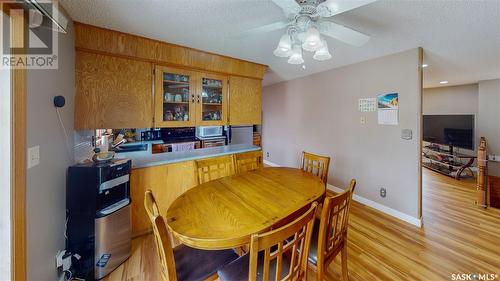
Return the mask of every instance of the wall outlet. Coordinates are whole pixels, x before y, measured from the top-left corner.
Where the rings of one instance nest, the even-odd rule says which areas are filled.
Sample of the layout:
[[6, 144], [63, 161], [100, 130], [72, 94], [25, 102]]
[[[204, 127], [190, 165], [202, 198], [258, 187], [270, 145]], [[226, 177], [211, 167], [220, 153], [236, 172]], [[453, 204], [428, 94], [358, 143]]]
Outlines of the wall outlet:
[[40, 148], [39, 146], [36, 146], [28, 148], [27, 158], [28, 156], [27, 163], [27, 167], [28, 169], [38, 165], [40, 164]]
[[268, 152], [266, 152], [266, 157], [269, 158], [270, 157], [270, 153]]
[[387, 192], [385, 188], [383, 187], [381, 188], [380, 189], [380, 196], [383, 198], [385, 198], [387, 194], [386, 192]]
[[500, 155], [488, 155], [488, 159], [489, 161], [493, 161], [500, 162]]
[[365, 125], [367, 121], [367, 118], [365, 116], [361, 116], [360, 119], [360, 124]]

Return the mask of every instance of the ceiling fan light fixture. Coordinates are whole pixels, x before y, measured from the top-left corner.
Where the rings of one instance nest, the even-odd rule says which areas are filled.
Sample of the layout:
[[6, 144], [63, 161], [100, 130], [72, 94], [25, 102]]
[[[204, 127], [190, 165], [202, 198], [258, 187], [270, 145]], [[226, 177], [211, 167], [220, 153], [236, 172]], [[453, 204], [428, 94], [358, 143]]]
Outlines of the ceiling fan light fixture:
[[280, 39], [279, 43], [277, 47], [274, 51], [273, 54], [278, 57], [288, 57], [291, 55], [292, 51], [292, 44], [290, 36], [288, 34], [284, 34]]
[[322, 40], [322, 48], [316, 51], [313, 57], [313, 59], [320, 61], [323, 61], [328, 60], [332, 58], [332, 56], [329, 51], [328, 46], [325, 40]]
[[324, 5], [328, 8], [330, 12], [334, 13], [338, 12], [339, 8], [339, 6], [336, 2], [335, 0], [328, 0], [324, 2]]
[[300, 64], [304, 63], [304, 61], [302, 55], [302, 47], [301, 49], [300, 45], [294, 45], [292, 49], [292, 53], [288, 61], [289, 64]]
[[322, 46], [322, 42], [319, 31], [314, 27], [310, 27], [307, 31], [304, 42], [303, 41], [302, 47], [304, 50], [313, 52], [319, 50]]

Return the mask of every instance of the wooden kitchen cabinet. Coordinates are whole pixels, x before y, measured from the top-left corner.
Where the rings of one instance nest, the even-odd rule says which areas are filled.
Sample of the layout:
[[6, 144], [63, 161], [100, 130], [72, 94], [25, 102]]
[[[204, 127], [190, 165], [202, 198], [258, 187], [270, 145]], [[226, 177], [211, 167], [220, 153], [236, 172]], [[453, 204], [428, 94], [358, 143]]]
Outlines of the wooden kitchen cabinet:
[[108, 129], [119, 128], [147, 128], [152, 126], [152, 63], [92, 53], [77, 50], [75, 67], [76, 77], [75, 118], [75, 129], [89, 129], [104, 128]]
[[228, 80], [226, 76], [221, 75], [202, 73], [199, 77], [199, 93], [197, 97], [197, 111], [196, 126], [214, 126], [227, 125], [228, 86]]
[[[75, 22], [76, 73], [75, 129], [104, 129], [199, 126], [216, 125], [244, 125], [261, 123], [261, 80], [268, 66], [159, 41]], [[169, 91], [180, 91], [181, 99], [168, 100], [164, 95]], [[186, 81], [168, 81], [169, 76], [165, 79], [165, 74], [179, 75], [179, 79], [190, 78]], [[188, 93], [189, 98], [185, 97], [183, 91]]]
[[155, 70], [155, 110], [154, 114], [155, 118], [155, 127], [184, 127], [195, 126], [196, 122], [196, 102], [198, 94], [198, 74], [195, 72], [167, 67], [157, 66]]
[[227, 119], [228, 90], [227, 88], [228, 80], [226, 76], [179, 69], [169, 67], [157, 66], [155, 71], [156, 75], [155, 82], [156, 86], [155, 95], [155, 127], [175, 127], [206, 126], [227, 125]]
[[229, 90], [230, 99], [229, 110], [229, 125], [240, 125], [261, 124], [262, 122], [261, 118], [262, 104], [262, 84], [260, 79], [255, 79], [236, 76], [231, 76], [229, 80], [230, 89]]

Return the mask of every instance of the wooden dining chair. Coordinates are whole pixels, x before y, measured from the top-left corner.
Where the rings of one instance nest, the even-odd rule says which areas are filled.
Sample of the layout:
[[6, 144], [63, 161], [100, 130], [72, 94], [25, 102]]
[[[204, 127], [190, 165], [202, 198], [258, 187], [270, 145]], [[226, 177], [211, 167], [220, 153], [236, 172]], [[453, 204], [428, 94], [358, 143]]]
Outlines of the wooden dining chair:
[[159, 259], [161, 276], [163, 281], [174, 281], [211, 280], [217, 279], [217, 269], [226, 264], [238, 258], [235, 252], [231, 250], [224, 250], [210, 251], [195, 249], [184, 245], [180, 245], [174, 248], [172, 246], [167, 227], [161, 215], [159, 215], [158, 208], [152, 193], [149, 189], [145, 194], [144, 204], [148, 215], [152, 221], [152, 225], [157, 251], [157, 255]]
[[160, 215], [158, 205], [157, 205], [154, 197], [152, 191], [148, 189], [145, 193], [144, 200], [144, 204], [146, 212], [152, 224], [154, 224], [154, 218]]
[[356, 184], [356, 180], [352, 179], [348, 189], [342, 193], [335, 196], [327, 196], [324, 201], [323, 206], [321, 211], [320, 222], [316, 222], [313, 232], [309, 256], [309, 267], [315, 271], [318, 281], [324, 280], [325, 272], [329, 265], [340, 252], [341, 254], [342, 276], [343, 281], [348, 281], [347, 254], [347, 237], [349, 210], [352, 197]]
[[235, 154], [236, 169], [237, 173], [240, 173], [253, 170], [259, 169], [263, 167], [263, 159], [262, 152], [260, 149], [259, 151], [255, 151], [251, 152]]
[[318, 155], [310, 153], [304, 151], [302, 157], [302, 163], [301, 167], [305, 172], [310, 173], [320, 178], [326, 185], [327, 183], [329, 168], [330, 161], [330, 157]]
[[226, 176], [230, 176], [235, 174], [234, 161], [233, 155], [228, 155], [220, 157], [196, 160], [196, 165], [199, 183], [200, 184]]
[[253, 234], [251, 238], [250, 249], [250, 253], [243, 256], [223, 267], [217, 272], [221, 281], [240, 281], [247, 280], [251, 281], [260, 280], [278, 280], [282, 281], [299, 280], [306, 278], [307, 272], [307, 257], [309, 250], [317, 203], [313, 203], [308, 211], [290, 223], [280, 228], [261, 234]]

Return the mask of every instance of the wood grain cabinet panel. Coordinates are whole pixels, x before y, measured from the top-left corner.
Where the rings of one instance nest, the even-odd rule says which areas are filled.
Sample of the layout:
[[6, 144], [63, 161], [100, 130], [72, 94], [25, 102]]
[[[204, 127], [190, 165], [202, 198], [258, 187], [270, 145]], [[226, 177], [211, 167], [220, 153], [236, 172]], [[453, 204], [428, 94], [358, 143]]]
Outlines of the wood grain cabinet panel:
[[77, 50], [76, 57], [76, 86], [75, 109], [75, 129], [113, 128], [143, 128], [152, 127], [153, 120], [152, 97], [152, 63], [85, 52]]
[[195, 49], [165, 42], [107, 29], [81, 23], [75, 22], [75, 45], [77, 50], [81, 50], [138, 59], [148, 61], [153, 63], [175, 67], [185, 67], [191, 70], [216, 72], [220, 74], [229, 74], [255, 78], [260, 79], [264, 76], [267, 66], [265, 65]]
[[262, 85], [261, 80], [241, 77], [237, 76], [231, 76], [229, 84], [230, 97], [229, 112], [229, 125], [238, 125], [261, 124], [262, 98]]
[[194, 161], [186, 161], [177, 163], [152, 167], [137, 169], [132, 170], [130, 181], [131, 188], [132, 208], [132, 236], [135, 237], [146, 233], [150, 231], [151, 227], [147, 214], [144, 208], [144, 192], [149, 189], [152, 190], [162, 216], [166, 216], [166, 212], [171, 203], [183, 193], [193, 187], [197, 185], [197, 176], [195, 172], [196, 169]]

